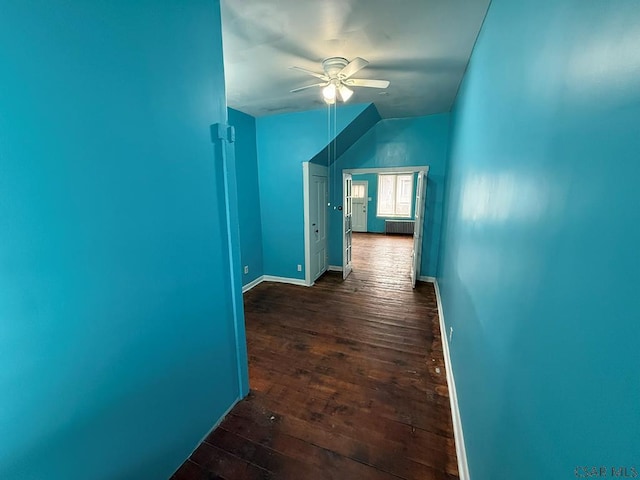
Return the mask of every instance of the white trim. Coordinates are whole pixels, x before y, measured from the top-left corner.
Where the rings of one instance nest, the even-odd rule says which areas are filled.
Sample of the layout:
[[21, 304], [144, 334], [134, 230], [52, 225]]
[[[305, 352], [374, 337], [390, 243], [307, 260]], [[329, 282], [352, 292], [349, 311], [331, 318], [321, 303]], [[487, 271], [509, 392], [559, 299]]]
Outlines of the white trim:
[[243, 287], [242, 292], [245, 293], [253, 288], [263, 282], [273, 282], [304, 286], [311, 286], [314, 284], [307, 285], [306, 280], [286, 277], [273, 276], [269, 275], [262, 275], [254, 280]]
[[[311, 247], [310, 204], [310, 184], [312, 175], [323, 176], [327, 178], [327, 185], [329, 180], [328, 171], [327, 167], [307, 162], [303, 162], [303, 189], [304, 237], [305, 259], [305, 286], [312, 286], [315, 280], [311, 278]], [[328, 251], [328, 232], [329, 218], [328, 213], [325, 213], [325, 256]], [[315, 277], [318, 278], [327, 270], [323, 270]]]
[[[359, 185], [364, 185], [364, 197], [363, 197], [364, 217], [365, 222], [364, 226], [364, 230], [353, 230], [353, 233], [368, 233], [368, 208], [369, 210], [368, 191], [369, 191], [368, 186], [369, 182], [367, 180], [353, 181], [352, 179], [352, 187]], [[352, 211], [352, 217], [353, 215], [353, 209]], [[353, 197], [352, 200], [353, 203]]]
[[428, 174], [429, 168], [428, 166], [404, 166], [400, 167], [387, 167], [365, 168], [343, 169], [343, 173], [350, 173], [353, 175], [365, 174], [374, 173], [415, 173], [421, 171], [425, 171], [425, 176]]
[[[343, 280], [347, 278], [352, 271], [353, 250], [352, 233], [353, 235], [352, 224], [353, 211], [352, 208], [352, 201], [350, 205], [349, 203], [352, 199], [351, 195], [347, 196], [347, 182], [352, 183], [352, 175], [343, 171], [342, 176], [342, 255], [343, 259], [342, 266]], [[351, 243], [347, 246], [346, 224], [347, 226], [347, 210], [351, 216], [350, 219], [351, 234], [350, 241]], [[351, 260], [348, 263], [347, 248], [350, 248]]]
[[[426, 207], [427, 173], [422, 171], [415, 174], [416, 188], [415, 196], [414, 217], [413, 247], [412, 266], [411, 270], [412, 276], [412, 285], [414, 289], [419, 278], [421, 271], [424, 218]], [[385, 232], [386, 230], [386, 224], [387, 220], [385, 220]]]
[[329, 265], [327, 270], [330, 271], [338, 272], [342, 272], [343, 270], [342, 266]]
[[303, 172], [303, 207], [304, 217], [303, 221], [304, 229], [304, 241], [305, 263], [305, 285], [312, 285], [310, 268], [311, 262], [311, 242], [309, 229], [310, 205], [310, 179], [309, 162], [302, 162]]
[[[426, 202], [426, 183], [428, 178], [429, 166], [424, 166], [415, 166], [393, 167], [360, 168], [350, 169], [342, 169], [343, 181], [342, 194], [343, 202], [344, 204], [344, 179], [346, 174], [356, 175], [360, 174], [377, 173], [417, 173], [424, 172], [425, 192], [425, 197], [422, 201]], [[344, 248], [345, 229], [344, 212], [343, 213], [342, 231], [343, 245], [343, 278], [346, 278], [344, 274], [344, 270], [346, 267], [344, 257], [345, 246]], [[377, 212], [377, 205], [376, 207], [376, 214]]]
[[264, 275], [258, 277], [249, 283], [243, 286], [242, 291], [243, 294], [250, 290], [256, 286], [264, 281]]
[[263, 275], [263, 281], [282, 283], [303, 286], [312, 286], [307, 284], [306, 280], [286, 277], [273, 276], [269, 275]]
[[417, 281], [432, 283], [436, 284], [436, 278], [431, 276], [419, 276]]
[[434, 285], [436, 295], [443, 352], [448, 386], [454, 433], [454, 438], [458, 464], [459, 480], [470, 480], [470, 476], [467, 459], [461, 418], [459, 408], [455, 383], [452, 367], [449, 347], [440, 292], [438, 283], [436, 278]]

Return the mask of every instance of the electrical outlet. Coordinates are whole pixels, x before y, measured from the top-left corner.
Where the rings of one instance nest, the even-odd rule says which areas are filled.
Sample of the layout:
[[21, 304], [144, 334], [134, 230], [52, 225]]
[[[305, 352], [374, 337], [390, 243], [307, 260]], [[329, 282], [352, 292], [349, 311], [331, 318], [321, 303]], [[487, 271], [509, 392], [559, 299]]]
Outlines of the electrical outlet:
[[450, 327], [449, 337], [449, 341], [451, 342], [453, 333], [453, 327]]
[[302, 266], [303, 265], [299, 264], [297, 266], [297, 271], [301, 272], [302, 270]]
[[248, 274], [249, 272], [249, 268], [248, 266], [244, 266], [244, 274]]

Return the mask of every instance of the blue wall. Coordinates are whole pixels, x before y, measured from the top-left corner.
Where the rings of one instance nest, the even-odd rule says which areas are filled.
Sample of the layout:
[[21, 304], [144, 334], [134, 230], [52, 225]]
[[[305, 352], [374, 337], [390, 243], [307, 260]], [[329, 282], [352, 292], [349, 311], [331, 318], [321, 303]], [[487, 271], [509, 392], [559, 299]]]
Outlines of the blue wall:
[[640, 178], [640, 4], [635, 0], [609, 2], [510, 0], [493, 0], [476, 46], [453, 113], [451, 150], [442, 257], [439, 279], [447, 325], [454, 328], [451, 351], [472, 479], [573, 479], [576, 466], [605, 466], [610, 477], [612, 466], [638, 467], [640, 444], [640, 349], [637, 342], [640, 337], [640, 214], [637, 183]]
[[[393, 217], [381, 217], [377, 216], [378, 179], [378, 174], [371, 173], [369, 174], [360, 174], [352, 175], [353, 181], [366, 181], [368, 184], [368, 191], [367, 196], [372, 200], [367, 202], [367, 231], [371, 233], [385, 233], [385, 220]], [[415, 219], [415, 190], [417, 182], [417, 176], [414, 174], [413, 191], [411, 209], [411, 215], [409, 219]]]
[[[258, 157], [264, 264], [264, 274], [291, 278], [304, 279], [304, 232], [302, 162], [311, 160], [328, 144], [327, 109], [256, 118]], [[369, 107], [365, 104], [340, 106], [337, 112], [337, 130], [338, 134]], [[297, 271], [297, 264], [303, 265], [302, 272]]]
[[[331, 164], [347, 150], [377, 123], [381, 120], [380, 114], [373, 103], [365, 107], [348, 125], [340, 126], [335, 140], [328, 144], [309, 161], [312, 163], [327, 166]], [[333, 129], [336, 121], [340, 121], [336, 116], [332, 106], [331, 113], [331, 128]]]
[[0, 389], [0, 477], [27, 479], [166, 479], [240, 394], [234, 332], [221, 158], [214, 156], [208, 125], [226, 120], [219, 9], [216, 0], [140, 2], [3, 2], [0, 18], [0, 222]]
[[228, 109], [229, 115], [229, 123], [235, 127], [235, 153], [237, 173], [238, 203], [242, 267], [249, 266], [249, 274], [242, 273], [243, 286], [263, 275], [263, 264], [262, 233], [258, 173], [255, 118], [233, 109]]
[[[379, 122], [356, 142], [338, 159], [334, 168], [338, 174], [334, 175], [333, 198], [338, 205], [342, 203], [342, 170], [347, 169], [410, 166], [429, 166], [426, 212], [424, 228], [423, 253], [421, 268], [421, 276], [436, 276], [443, 206], [444, 178], [446, 168], [449, 140], [449, 114], [440, 114], [421, 117], [398, 119], [387, 119]], [[330, 265], [342, 265], [342, 212], [333, 209], [330, 216], [329, 261]]]

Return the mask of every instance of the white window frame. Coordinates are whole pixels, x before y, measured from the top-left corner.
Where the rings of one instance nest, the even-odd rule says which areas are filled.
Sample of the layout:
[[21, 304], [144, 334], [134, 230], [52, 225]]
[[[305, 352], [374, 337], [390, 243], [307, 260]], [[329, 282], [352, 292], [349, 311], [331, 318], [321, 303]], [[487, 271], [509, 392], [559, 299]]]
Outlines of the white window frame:
[[[378, 176], [378, 189], [376, 203], [376, 216], [382, 218], [403, 218], [410, 219], [412, 216], [413, 191], [415, 180], [415, 173], [396, 173], [384, 174], [380, 173]], [[393, 213], [389, 214], [380, 212], [381, 185], [384, 177], [394, 177], [392, 198], [393, 200]], [[407, 214], [401, 213], [397, 213], [398, 207], [398, 190], [400, 179], [400, 177], [405, 177], [410, 176], [411, 177], [409, 197], [409, 211]]]

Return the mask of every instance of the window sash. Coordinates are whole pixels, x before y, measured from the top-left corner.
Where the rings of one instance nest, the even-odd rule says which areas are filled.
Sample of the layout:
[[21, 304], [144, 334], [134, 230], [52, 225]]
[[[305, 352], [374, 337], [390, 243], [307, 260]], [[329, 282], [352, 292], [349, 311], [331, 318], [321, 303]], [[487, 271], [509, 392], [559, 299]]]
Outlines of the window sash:
[[365, 196], [365, 185], [363, 184], [353, 184], [352, 187], [352, 198], [364, 198]]
[[378, 177], [378, 190], [377, 215], [383, 217], [400, 217], [407, 218], [411, 217], [411, 209], [412, 203], [414, 174], [380, 174]]

